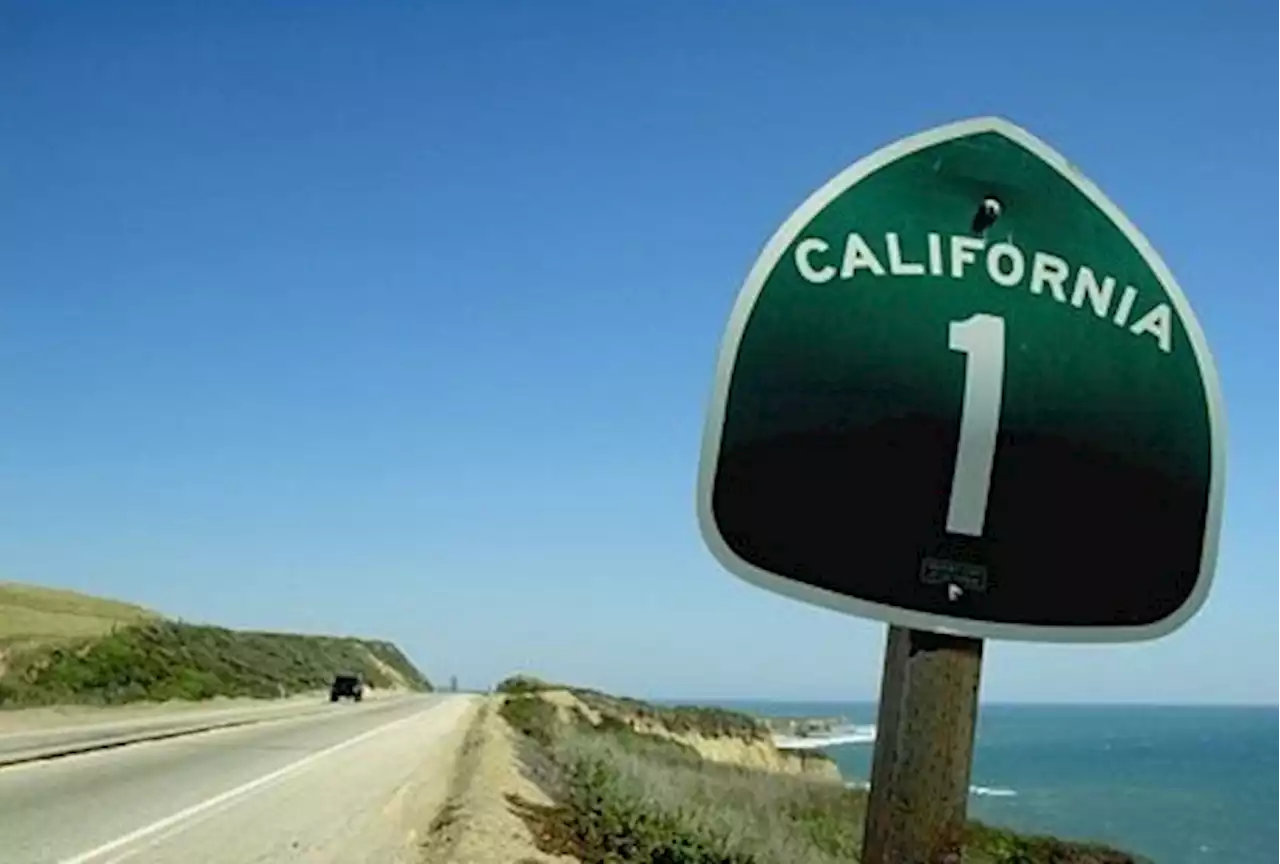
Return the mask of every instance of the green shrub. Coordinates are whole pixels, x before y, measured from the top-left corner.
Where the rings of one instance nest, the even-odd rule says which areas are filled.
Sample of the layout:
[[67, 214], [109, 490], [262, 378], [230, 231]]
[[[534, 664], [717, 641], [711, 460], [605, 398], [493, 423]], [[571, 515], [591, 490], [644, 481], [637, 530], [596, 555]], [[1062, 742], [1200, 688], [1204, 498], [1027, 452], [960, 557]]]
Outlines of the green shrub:
[[604, 718], [603, 722], [595, 728], [594, 732], [607, 734], [613, 743], [623, 750], [640, 758], [664, 764], [681, 765], [697, 769], [704, 764], [702, 758], [695, 748], [680, 742], [634, 731], [631, 726], [611, 718]]
[[143, 700], [200, 700], [218, 696], [271, 698], [324, 688], [337, 672], [357, 672], [374, 687], [390, 686], [398, 681], [385, 670], [391, 668], [413, 688], [429, 690], [431, 685], [394, 645], [351, 638], [232, 631], [224, 628], [159, 621], [117, 628], [108, 635], [72, 644], [36, 648], [10, 656], [0, 695], [0, 706], [72, 703], [115, 704]]
[[587, 705], [605, 716], [621, 716], [654, 723], [674, 734], [698, 734], [708, 737], [732, 737], [747, 741], [761, 741], [770, 740], [769, 730], [761, 721], [747, 714], [726, 709], [695, 706], [662, 706], [630, 698], [613, 696], [584, 688], [571, 688], [571, 692]]
[[966, 845], [983, 856], [983, 861], [992, 864], [1141, 864], [1145, 860], [1099, 844], [1068, 841], [1048, 836], [1024, 835], [971, 820], [967, 830]]
[[[795, 820], [794, 812], [814, 806], [810, 797], [820, 784], [800, 778], [775, 775], [707, 762], [682, 745], [638, 734], [602, 734], [579, 731], [562, 737], [554, 748], [555, 759], [565, 770], [567, 812], [560, 816], [580, 845], [576, 852], [585, 862], [632, 860], [738, 864], [774, 862], [778, 864], [833, 864], [837, 860], [810, 842], [807, 828]], [[830, 787], [839, 796], [840, 788]]]
[[515, 675], [505, 679], [496, 686], [495, 692], [505, 694], [524, 694], [535, 693], [550, 689], [554, 689], [552, 685], [533, 676]]
[[526, 695], [508, 696], [504, 701], [500, 710], [501, 715], [513, 729], [529, 737], [541, 745], [548, 746], [552, 744], [558, 720], [555, 707], [538, 696]]
[[699, 706], [662, 706], [636, 699], [614, 696], [590, 689], [552, 683], [531, 675], [514, 675], [503, 680], [495, 688], [496, 692], [510, 695], [529, 694], [558, 689], [570, 692], [586, 705], [609, 720], [627, 723], [632, 719], [656, 724], [675, 734], [700, 734], [707, 737], [734, 737], [749, 741], [769, 740], [770, 734], [766, 725], [758, 719], [744, 713], [725, 709]]

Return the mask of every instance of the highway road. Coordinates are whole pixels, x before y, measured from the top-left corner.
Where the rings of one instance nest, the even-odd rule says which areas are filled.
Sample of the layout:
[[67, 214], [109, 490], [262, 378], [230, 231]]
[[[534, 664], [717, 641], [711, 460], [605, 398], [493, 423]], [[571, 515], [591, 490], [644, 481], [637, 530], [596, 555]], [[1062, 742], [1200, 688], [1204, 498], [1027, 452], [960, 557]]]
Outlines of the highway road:
[[[58, 754], [100, 748], [105, 745], [178, 734], [204, 727], [229, 726], [275, 716], [300, 716], [307, 713], [319, 713], [328, 707], [319, 693], [308, 697], [266, 701], [259, 704], [216, 709], [184, 710], [119, 717], [105, 722], [65, 722], [19, 729], [0, 733], [0, 766], [39, 757], [43, 754]], [[107, 716], [126, 713], [107, 708]]]
[[343, 702], [313, 713], [0, 769], [0, 860], [8, 864], [145, 864], [249, 864], [253, 862], [305, 862], [309, 864], [413, 861], [416, 831], [423, 831], [446, 792], [449, 764], [476, 700], [469, 696], [419, 695], [356, 704]]

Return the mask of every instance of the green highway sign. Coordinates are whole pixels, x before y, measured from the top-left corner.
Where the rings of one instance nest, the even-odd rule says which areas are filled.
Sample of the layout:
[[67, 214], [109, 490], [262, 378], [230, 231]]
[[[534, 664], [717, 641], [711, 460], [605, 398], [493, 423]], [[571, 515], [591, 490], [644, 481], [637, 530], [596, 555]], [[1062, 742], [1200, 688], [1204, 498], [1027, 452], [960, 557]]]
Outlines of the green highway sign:
[[1189, 620], [1207, 596], [1216, 558], [1225, 473], [1225, 429], [1216, 369], [1198, 322], [1168, 268], [1143, 236], [1102, 192], [1048, 145], [1003, 119], [981, 118], [938, 127], [887, 146], [846, 169], [807, 199], [772, 237], [742, 285], [723, 340], [703, 439], [698, 492], [699, 521], [707, 545], [727, 569], [752, 583], [809, 602], [911, 628], [976, 637], [1057, 641], [1126, 641], [1159, 637]]

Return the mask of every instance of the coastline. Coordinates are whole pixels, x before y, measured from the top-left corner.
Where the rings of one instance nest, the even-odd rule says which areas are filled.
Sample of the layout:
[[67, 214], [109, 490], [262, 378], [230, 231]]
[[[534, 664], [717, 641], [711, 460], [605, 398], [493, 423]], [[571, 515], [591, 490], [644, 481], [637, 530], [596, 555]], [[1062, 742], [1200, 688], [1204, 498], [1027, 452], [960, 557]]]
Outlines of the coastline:
[[[525, 824], [519, 829], [542, 856], [519, 859], [539, 862], [598, 861], [625, 847], [639, 860], [753, 861], [762, 864], [824, 864], [856, 858], [865, 821], [867, 775], [874, 737], [873, 713], [861, 709], [825, 711], [818, 705], [793, 705], [780, 719], [761, 703], [740, 708], [679, 703], [662, 705], [588, 689], [550, 683], [525, 675], [505, 680], [495, 688], [495, 710], [515, 736], [513, 774], [545, 780], [535, 799], [517, 801], [515, 812]], [[1110, 845], [1066, 838], [1072, 835], [1023, 832], [971, 815], [964, 828], [965, 858], [977, 864], [1008, 864], [1012, 852], [1026, 864], [1146, 864], [1147, 860]], [[1008, 800], [1008, 791], [974, 786], [970, 791], [984, 801]], [[794, 738], [797, 748], [779, 749], [774, 741]]]
[[780, 750], [821, 750], [832, 746], [870, 744], [875, 741], [876, 727], [872, 724], [843, 724], [824, 731], [805, 734], [787, 734], [773, 733], [773, 744]]
[[[809, 734], [773, 734], [773, 742], [775, 747], [783, 751], [826, 750], [832, 747], [852, 745], [867, 745], [875, 742], [876, 727], [872, 724], [845, 724], [830, 727], [826, 730]], [[1017, 797], [1017, 791], [1009, 788], [973, 784], [969, 788], [970, 795], [980, 797]], [[869, 789], [869, 780], [843, 777], [846, 788], [861, 790]], [[809, 722], [806, 718], [798, 722], [802, 723]]]

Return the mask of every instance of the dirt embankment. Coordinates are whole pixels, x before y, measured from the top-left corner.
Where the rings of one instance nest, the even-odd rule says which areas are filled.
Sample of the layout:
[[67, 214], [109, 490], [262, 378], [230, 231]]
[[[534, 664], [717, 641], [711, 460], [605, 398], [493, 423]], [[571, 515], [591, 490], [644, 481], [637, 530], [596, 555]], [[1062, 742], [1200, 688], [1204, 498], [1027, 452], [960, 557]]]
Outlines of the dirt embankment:
[[[468, 731], [456, 760], [448, 797], [421, 842], [422, 864], [574, 864], [577, 858], [543, 852], [528, 819], [519, 814], [524, 809], [556, 806], [546, 789], [555, 770], [528, 738], [513, 730], [500, 713], [506, 695], [489, 696]], [[708, 761], [766, 771], [821, 778], [838, 784], [839, 774], [832, 762], [779, 751], [767, 740], [747, 740], [729, 735], [713, 735], [687, 730], [673, 732], [657, 720], [631, 715], [608, 706], [593, 707], [568, 690], [543, 690], [536, 695], [554, 708], [560, 723], [567, 727], [583, 720], [602, 730], [623, 721], [639, 734], [688, 746]]]
[[575, 858], [541, 853], [529, 827], [512, 809], [511, 802], [517, 799], [548, 807], [553, 803], [544, 791], [521, 770], [530, 755], [525, 744], [497, 713], [503, 697], [497, 696], [486, 700], [466, 735], [455, 763], [448, 797], [428, 829], [421, 845], [422, 864], [574, 864]]
[[835, 764], [822, 754], [814, 752], [789, 752], [777, 750], [769, 736], [738, 735], [728, 731], [721, 735], [694, 729], [673, 729], [659, 716], [650, 716], [626, 710], [625, 703], [592, 706], [570, 690], [543, 690], [538, 695], [555, 705], [563, 722], [570, 723], [576, 715], [597, 727], [612, 721], [623, 723], [638, 733], [686, 745], [708, 761], [759, 770], [840, 781], [841, 777]]

